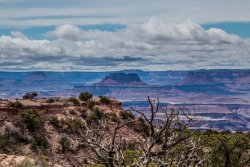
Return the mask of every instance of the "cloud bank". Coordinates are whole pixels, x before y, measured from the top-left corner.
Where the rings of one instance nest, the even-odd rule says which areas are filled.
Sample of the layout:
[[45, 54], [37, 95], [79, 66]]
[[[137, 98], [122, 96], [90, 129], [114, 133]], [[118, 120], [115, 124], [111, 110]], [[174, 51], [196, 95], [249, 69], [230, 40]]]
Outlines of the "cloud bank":
[[106, 70], [114, 70], [134, 68], [138, 68], [146, 70], [176, 70], [199, 69], [224, 68], [249, 68], [250, 62], [250, 42], [235, 35], [229, 34], [219, 29], [212, 28], [208, 30], [203, 29], [200, 25], [189, 20], [179, 24], [168, 23], [153, 17], [145, 23], [141, 24], [130, 24], [128, 27], [115, 32], [95, 30], [84, 31], [77, 26], [69, 24], [58, 26], [52, 31], [45, 33], [47, 39], [41, 40], [35, 40], [29, 39], [23, 34], [19, 32], [12, 32], [12, 36], [0, 36], [0, 70], [62, 70], [60, 71], [81, 70], [97, 71]]

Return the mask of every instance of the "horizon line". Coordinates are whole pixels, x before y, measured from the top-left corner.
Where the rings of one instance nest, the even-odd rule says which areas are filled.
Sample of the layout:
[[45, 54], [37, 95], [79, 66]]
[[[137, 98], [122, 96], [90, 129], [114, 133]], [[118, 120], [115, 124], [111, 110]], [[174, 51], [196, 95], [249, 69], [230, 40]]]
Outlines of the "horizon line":
[[45, 72], [66, 73], [74, 73], [72, 72], [78, 73], [82, 73], [86, 72], [91, 73], [102, 73], [115, 72], [132, 71], [150, 72], [160, 72], [177, 71], [211, 71], [215, 70], [219, 71], [224, 70], [242, 70], [250, 70], [250, 68], [210, 68], [212, 69], [208, 68], [210, 69], [193, 69], [173, 70], [151, 70], [133, 69], [127, 69], [115, 70], [105, 71], [101, 71], [81, 70], [75, 70], [69, 71], [71, 70], [66, 71], [60, 70], [0, 70], [0, 73], [9, 72], [9, 73], [13, 72], [16, 73], [33, 72]]

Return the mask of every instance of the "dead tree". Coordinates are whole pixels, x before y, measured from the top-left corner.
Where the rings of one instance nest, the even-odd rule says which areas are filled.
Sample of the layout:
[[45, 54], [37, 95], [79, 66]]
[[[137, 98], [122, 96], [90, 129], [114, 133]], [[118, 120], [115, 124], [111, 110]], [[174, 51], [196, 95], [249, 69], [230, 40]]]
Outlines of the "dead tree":
[[[147, 116], [144, 111], [133, 108], [131, 110], [139, 114], [139, 116], [143, 118], [144, 124], [147, 128], [148, 132], [143, 138], [143, 140], [138, 140], [139, 148], [143, 153], [138, 160], [131, 165], [137, 167], [144, 166], [148, 166], [152, 163], [156, 163], [159, 166], [163, 166], [174, 165], [179, 167], [183, 164], [193, 165], [202, 162], [199, 158], [197, 152], [197, 142], [193, 142], [192, 133], [188, 128], [193, 125], [193, 118], [183, 107], [175, 106], [171, 108], [167, 107], [160, 107], [159, 99], [152, 99], [148, 98], [150, 114]], [[138, 124], [139, 119], [125, 121], [116, 116], [115, 121], [111, 121], [109, 118], [104, 118], [97, 123], [90, 124], [85, 126], [85, 131], [81, 133], [82, 144], [89, 148], [95, 156], [91, 158], [95, 161], [93, 162], [104, 164], [108, 167], [112, 167], [121, 166], [125, 167], [132, 164], [126, 164], [124, 153], [124, 146], [126, 139], [126, 134], [120, 133], [120, 130], [125, 127], [130, 123]], [[182, 152], [177, 156], [173, 158], [170, 157], [171, 151], [184, 142], [188, 145], [188, 149]], [[155, 123], [161, 113], [162, 117], [159, 118], [159, 123]], [[193, 163], [188, 163], [195, 158], [197, 160]]]
[[126, 167], [126, 163], [124, 157], [124, 147], [126, 143], [126, 136], [123, 134], [119, 133], [120, 129], [127, 125], [128, 123], [133, 122], [134, 122], [134, 120], [128, 121], [125, 122], [117, 117], [115, 122], [113, 122], [106, 118], [104, 118], [97, 123], [94, 123], [90, 125], [85, 124], [85, 132], [81, 134], [82, 141], [85, 146], [89, 147], [92, 152], [93, 154], [94, 152], [95, 157], [90, 157], [97, 163], [104, 164], [108, 167], [122, 166]]
[[201, 155], [200, 152], [202, 152], [202, 148], [200, 144], [200, 139], [198, 138], [194, 138], [192, 137], [188, 139], [182, 144], [182, 150], [179, 154], [175, 155], [175, 157], [171, 160], [169, 160], [170, 164], [170, 166], [183, 167], [205, 166], [204, 163], [204, 159]]
[[[160, 103], [158, 98], [156, 99], [151, 99], [148, 96], [148, 101], [150, 105], [150, 112], [149, 117], [142, 111], [132, 108], [132, 110], [140, 115], [144, 119], [145, 123], [149, 130], [148, 136], [141, 142], [141, 148], [143, 152], [143, 156], [141, 158], [140, 165], [144, 165], [148, 166], [152, 162], [156, 163], [160, 166], [164, 166], [168, 165], [168, 155], [171, 150], [176, 146], [184, 141], [188, 140], [193, 135], [188, 129], [193, 122], [193, 118], [185, 111], [183, 107], [175, 106], [171, 108], [165, 107], [160, 107]], [[156, 123], [155, 121], [160, 114], [164, 115], [159, 118], [160, 122]]]

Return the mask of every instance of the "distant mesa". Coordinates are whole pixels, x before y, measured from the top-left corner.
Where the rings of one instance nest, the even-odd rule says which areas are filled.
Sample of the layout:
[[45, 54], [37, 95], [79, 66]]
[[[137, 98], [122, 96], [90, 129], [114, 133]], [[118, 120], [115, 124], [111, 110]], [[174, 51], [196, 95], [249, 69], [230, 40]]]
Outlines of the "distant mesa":
[[138, 75], [139, 74], [131, 73], [112, 73], [108, 75], [100, 82], [93, 85], [100, 86], [140, 86], [147, 85], [146, 83], [142, 81]]
[[144, 71], [139, 69], [129, 69], [125, 70], [121, 70], [120, 73], [132, 73], [137, 74], [144, 73]]
[[40, 81], [48, 79], [47, 78], [46, 74], [43, 72], [33, 72], [29, 73], [27, 77], [24, 79], [27, 81]]
[[248, 70], [200, 70], [196, 71], [189, 71], [187, 75], [180, 83], [180, 84], [185, 85], [190, 85], [217, 84], [225, 84], [250, 83], [250, 71]]
[[190, 71], [190, 73], [189, 71], [187, 75], [180, 83], [180, 84], [185, 85], [201, 85], [206, 84], [204, 85], [211, 84], [215, 84], [216, 82], [211, 74], [207, 72], [201, 71]]

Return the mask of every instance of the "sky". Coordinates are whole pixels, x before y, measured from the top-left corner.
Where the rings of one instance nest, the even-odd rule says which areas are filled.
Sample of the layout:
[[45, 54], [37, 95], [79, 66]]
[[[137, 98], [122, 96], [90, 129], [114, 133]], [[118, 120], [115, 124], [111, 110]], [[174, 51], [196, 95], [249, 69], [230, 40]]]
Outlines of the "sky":
[[250, 65], [250, 0], [212, 0], [208, 1], [202, 0], [113, 0], [10, 0], [0, 0], [0, 71], [34, 71], [38, 70], [61, 71], [110, 71], [128, 69], [138, 69], [155, 71], [168, 70], [220, 69], [248, 69]]

